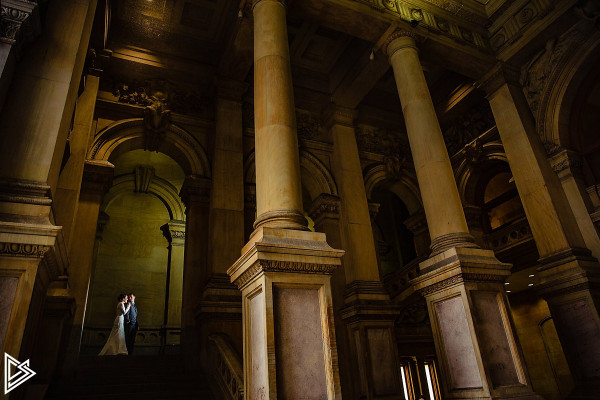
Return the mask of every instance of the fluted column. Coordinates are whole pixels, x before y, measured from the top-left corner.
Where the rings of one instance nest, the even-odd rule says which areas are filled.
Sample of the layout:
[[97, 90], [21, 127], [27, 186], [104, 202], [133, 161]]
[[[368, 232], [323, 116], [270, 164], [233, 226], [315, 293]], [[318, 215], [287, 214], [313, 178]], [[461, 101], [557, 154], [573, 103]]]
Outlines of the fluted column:
[[256, 184], [257, 218], [254, 229], [264, 226], [306, 230], [306, 221], [303, 215], [297, 133], [286, 20], [286, 8], [284, 0], [255, 0], [253, 5], [254, 23], [254, 95], [255, 129]]
[[448, 154], [419, 59], [415, 40], [412, 33], [396, 31], [388, 37], [387, 50], [394, 72], [431, 239], [432, 256], [418, 265], [422, 274], [410, 281], [414, 288], [426, 298], [441, 372], [440, 383], [446, 399], [535, 398], [511, 317], [503, 283], [510, 274], [510, 265], [498, 261], [492, 251], [479, 248], [469, 232]]

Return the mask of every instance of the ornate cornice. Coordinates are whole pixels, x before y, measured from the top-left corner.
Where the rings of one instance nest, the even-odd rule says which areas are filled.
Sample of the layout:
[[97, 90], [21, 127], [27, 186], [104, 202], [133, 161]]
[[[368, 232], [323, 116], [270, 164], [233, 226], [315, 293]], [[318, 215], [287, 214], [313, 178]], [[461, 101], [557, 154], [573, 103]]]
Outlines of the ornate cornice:
[[453, 286], [467, 282], [490, 283], [502, 283], [506, 280], [506, 275], [496, 274], [489, 274], [467, 273], [459, 273], [461, 274], [455, 275], [418, 290], [421, 295], [426, 296], [433, 294], [440, 291], [445, 290]]
[[0, 242], [0, 255], [7, 256], [32, 257], [41, 258], [50, 250], [51, 246], [35, 244], [14, 243]]
[[[413, 28], [417, 34], [423, 33], [423, 35], [434, 33], [451, 39], [461, 44], [475, 48], [480, 51], [488, 52], [487, 33], [482, 23], [485, 18], [476, 18], [474, 14], [461, 8], [458, 12], [456, 8], [449, 7], [451, 2], [445, 2], [436, 1], [433, 7], [426, 4], [419, 6], [406, 1], [380, 0], [351, 0], [355, 2], [364, 4], [380, 12], [397, 17], [398, 21]], [[464, 24], [466, 12], [469, 16], [468, 23]]]
[[240, 290], [249, 283], [261, 274], [267, 272], [279, 272], [296, 273], [313, 274], [330, 275], [333, 273], [337, 266], [332, 264], [323, 264], [299, 262], [294, 262], [275, 260], [258, 260], [233, 282], [238, 288]]

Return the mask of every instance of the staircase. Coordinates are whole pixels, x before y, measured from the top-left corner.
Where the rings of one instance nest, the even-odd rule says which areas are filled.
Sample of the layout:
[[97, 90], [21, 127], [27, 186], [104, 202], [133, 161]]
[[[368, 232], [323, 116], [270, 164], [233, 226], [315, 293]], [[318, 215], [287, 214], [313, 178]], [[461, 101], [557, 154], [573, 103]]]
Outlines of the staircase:
[[208, 380], [203, 374], [185, 374], [182, 363], [181, 356], [148, 356], [134, 355], [132, 356], [81, 356], [76, 376], [74, 381], [50, 387], [45, 400], [124, 400], [188, 400], [195, 399], [210, 400], [214, 399]]

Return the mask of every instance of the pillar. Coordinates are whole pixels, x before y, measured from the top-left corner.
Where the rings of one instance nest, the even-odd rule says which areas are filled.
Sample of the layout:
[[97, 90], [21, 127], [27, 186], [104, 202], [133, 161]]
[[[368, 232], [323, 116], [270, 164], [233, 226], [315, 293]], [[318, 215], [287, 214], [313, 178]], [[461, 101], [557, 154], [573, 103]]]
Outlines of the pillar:
[[241, 294], [230, 281], [226, 271], [235, 261], [239, 255], [239, 250], [245, 243], [244, 224], [244, 190], [242, 98], [248, 87], [246, 83], [219, 77], [216, 82], [216, 122], [212, 170], [212, 187], [210, 203], [209, 242], [209, 260], [210, 276], [203, 290], [202, 297], [197, 316], [203, 321], [202, 328], [203, 364], [210, 369], [208, 355], [209, 335], [217, 333], [226, 334], [233, 343], [240, 344], [239, 348], [241, 352], [242, 337], [241, 314]]
[[180, 345], [180, 337], [182, 322], [182, 305], [183, 283], [184, 260], [185, 242], [186, 233], [184, 221], [171, 220], [168, 224], [170, 236], [170, 257], [169, 280], [168, 294], [166, 314], [166, 345], [171, 346]]
[[186, 219], [184, 260], [181, 316], [182, 320], [181, 345], [181, 352], [184, 356], [185, 365], [188, 369], [195, 370], [199, 368], [200, 350], [200, 332], [198, 323], [196, 319], [196, 310], [201, 300], [201, 290], [209, 275], [207, 260], [208, 246], [208, 224], [210, 189], [210, 179], [203, 177], [187, 176], [179, 194], [186, 207]]
[[244, 345], [244, 393], [248, 400], [273, 400], [277, 398], [306, 398], [341, 399], [338, 371], [337, 351], [330, 283], [330, 276], [340, 264], [343, 251], [333, 249], [326, 243], [326, 234], [307, 231], [302, 205], [298, 145], [286, 21], [286, 8], [284, 0], [255, 0], [253, 4], [254, 26], [254, 80], [256, 183], [257, 218], [250, 241], [243, 247], [241, 257], [227, 270], [232, 282], [242, 291], [242, 310]]
[[518, 73], [505, 65], [498, 65], [486, 76], [481, 79], [480, 84], [486, 91], [513, 176], [540, 255], [538, 273], [539, 283], [537, 287], [539, 293], [547, 301], [576, 386], [570, 396], [580, 398], [596, 398], [600, 390], [600, 327], [598, 283], [600, 279], [600, 266], [588, 248], [574, 214], [578, 208], [572, 208], [558, 178], [547, 159], [546, 153], [535, 127], [534, 119], [517, 79]]
[[332, 134], [333, 144], [332, 171], [338, 186], [341, 201], [340, 220], [343, 248], [347, 250], [344, 259], [344, 267], [346, 284], [345, 295], [345, 303], [341, 316], [346, 323], [354, 361], [350, 364], [357, 366], [353, 372], [354, 393], [353, 398], [362, 398], [373, 399], [402, 393], [394, 331], [394, 321], [400, 311], [396, 306], [392, 306], [389, 295], [381, 283], [370, 213], [354, 128], [354, 111], [347, 108], [331, 105], [326, 114], [328, 126]]
[[69, 135], [70, 155], [61, 171], [54, 196], [54, 209], [56, 224], [63, 226], [63, 235], [68, 249], [70, 247], [72, 234], [74, 228], [79, 196], [86, 157], [90, 141], [90, 136], [94, 134], [92, 127], [100, 77], [88, 73], [84, 79], [84, 90], [77, 100], [73, 121], [73, 127]]
[[[34, 339], [46, 291], [51, 282], [66, 274], [68, 258], [60, 227], [55, 225], [52, 213], [52, 202], [84, 62], [96, 5], [95, 1], [66, 0], [47, 4], [46, 18], [40, 38], [29, 46], [15, 70], [7, 95], [10, 101], [4, 103], [0, 115], [0, 269], [2, 292], [0, 326], [2, 349], [17, 358], [25, 341]], [[43, 299], [38, 304], [32, 305], [32, 296]], [[26, 320], [31, 332], [25, 332]], [[32, 348], [34, 344], [30, 343], [25, 347]]]
[[498, 262], [492, 251], [480, 249], [469, 232], [448, 154], [419, 59], [414, 34], [398, 30], [389, 35], [386, 46], [395, 77], [431, 239], [432, 256], [420, 264], [421, 274], [410, 282], [426, 298], [442, 379], [443, 398], [453, 399], [534, 397], [510, 313], [503, 283], [510, 274], [510, 265]]
[[550, 160], [553, 170], [557, 173], [568, 202], [572, 210], [586, 246], [591, 252], [596, 259], [600, 259], [600, 238], [592, 219], [590, 215], [594, 212], [594, 206], [586, 189], [582, 173], [582, 161], [580, 156], [576, 153], [570, 150], [562, 149], [551, 156]]
[[75, 310], [70, 326], [65, 327], [68, 334], [68, 340], [61, 373], [66, 377], [71, 377], [77, 365], [83, 332], [84, 322], [95, 252], [94, 253], [100, 208], [105, 194], [111, 186], [114, 170], [114, 166], [106, 161], [87, 160], [83, 169], [83, 175], [73, 231], [73, 241], [69, 255], [70, 262], [68, 272], [69, 295], [75, 299]]

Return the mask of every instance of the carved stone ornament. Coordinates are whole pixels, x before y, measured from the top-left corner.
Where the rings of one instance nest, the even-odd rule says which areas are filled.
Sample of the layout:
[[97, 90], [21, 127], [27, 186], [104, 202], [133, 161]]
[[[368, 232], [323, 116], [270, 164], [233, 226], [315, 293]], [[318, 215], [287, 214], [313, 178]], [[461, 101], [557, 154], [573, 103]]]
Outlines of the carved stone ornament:
[[158, 101], [162, 102], [164, 107], [175, 113], [181, 114], [202, 115], [208, 115], [211, 113], [210, 108], [211, 101], [206, 95], [202, 95], [189, 88], [184, 88], [172, 82], [162, 79], [150, 79], [140, 82], [128, 82], [125, 78], [109, 77], [106, 82], [112, 81], [112, 93], [118, 102], [147, 107]]
[[144, 109], [144, 136], [145, 150], [154, 151], [159, 151], [159, 147], [166, 135], [167, 130], [170, 125], [171, 113], [163, 97], [152, 97], [153, 102]]
[[339, 219], [340, 205], [340, 199], [338, 196], [322, 193], [313, 201], [312, 206], [309, 212], [310, 217], [314, 220], [316, 226], [325, 218]]
[[328, 264], [321, 264], [298, 262], [291, 262], [275, 260], [258, 260], [239, 277], [234, 283], [238, 288], [240, 290], [260, 274], [266, 272], [281, 272], [322, 274], [331, 275], [336, 268], [336, 265]]
[[0, 255], [7, 256], [32, 257], [43, 257], [50, 248], [50, 246], [47, 246], [35, 244], [9, 243], [2, 242], [0, 245]]
[[571, 29], [559, 37], [554, 38], [547, 41], [544, 48], [537, 53], [530, 61], [523, 66], [520, 79], [523, 90], [530, 107], [536, 119], [539, 108], [542, 95], [547, 86], [550, 82], [549, 78], [552, 72], [557, 66], [559, 62], [572, 47], [579, 32], [577, 29]]
[[3, 1], [0, 7], [0, 41], [11, 45], [20, 42], [28, 42], [33, 40], [39, 30], [39, 21], [31, 19], [37, 18], [37, 5], [35, 2], [19, 0]]
[[429, 315], [426, 302], [421, 301], [414, 303], [408, 305], [402, 309], [396, 321], [396, 326], [411, 325], [430, 325]]
[[[455, 120], [454, 124], [444, 132], [444, 139], [449, 155], [453, 156], [475, 139], [494, 126], [495, 122], [491, 109], [487, 101], [483, 101], [468, 111], [462, 114]], [[473, 148], [472, 150], [476, 153], [477, 149]]]

